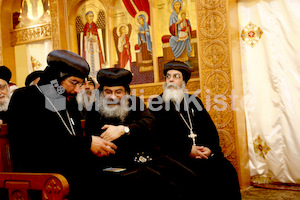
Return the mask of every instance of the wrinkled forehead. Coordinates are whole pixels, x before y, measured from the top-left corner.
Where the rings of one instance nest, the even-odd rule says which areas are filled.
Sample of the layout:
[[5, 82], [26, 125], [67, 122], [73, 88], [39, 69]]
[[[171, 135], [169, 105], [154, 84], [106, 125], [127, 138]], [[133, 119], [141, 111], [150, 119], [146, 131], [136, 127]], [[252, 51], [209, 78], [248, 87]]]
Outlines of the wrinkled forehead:
[[172, 69], [170, 70], [168, 70], [166, 74], [167, 75], [179, 74], [182, 75], [182, 72], [178, 70]]
[[119, 90], [124, 90], [126, 89], [122, 86], [104, 86], [103, 88], [104, 92], [106, 90], [114, 91]]
[[7, 82], [5, 80], [1, 79], [0, 80], [0, 84], [3, 85], [7, 84]]

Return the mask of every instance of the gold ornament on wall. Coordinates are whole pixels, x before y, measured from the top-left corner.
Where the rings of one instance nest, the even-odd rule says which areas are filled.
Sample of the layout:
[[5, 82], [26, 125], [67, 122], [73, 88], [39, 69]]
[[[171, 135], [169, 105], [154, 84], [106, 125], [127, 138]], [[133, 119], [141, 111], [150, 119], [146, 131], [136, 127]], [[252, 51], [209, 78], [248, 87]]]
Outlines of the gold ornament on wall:
[[39, 70], [39, 69], [42, 65], [37, 59], [32, 56], [31, 57], [31, 62], [33, 71]]

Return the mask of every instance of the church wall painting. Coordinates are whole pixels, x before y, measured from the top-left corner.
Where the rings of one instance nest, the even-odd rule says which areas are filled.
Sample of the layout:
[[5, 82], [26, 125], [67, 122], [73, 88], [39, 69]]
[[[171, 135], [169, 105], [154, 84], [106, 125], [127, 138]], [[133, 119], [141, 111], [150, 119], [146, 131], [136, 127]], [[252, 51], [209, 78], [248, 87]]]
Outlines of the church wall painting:
[[[147, 83], [153, 83], [155, 79], [159, 81], [164, 81], [163, 69], [163, 65], [172, 60], [177, 60], [185, 62], [191, 66], [193, 79], [199, 77], [197, 52], [196, 21], [196, 0], [160, 0], [149, 3], [149, 0], [116, 0], [113, 6], [112, 15], [108, 16], [107, 11], [99, 0], [86, 0], [78, 9], [76, 16], [76, 28], [79, 54], [86, 58], [91, 67], [91, 76], [96, 77], [96, 73], [100, 68], [117, 67], [128, 69], [133, 73], [133, 80], [131, 85]], [[111, 23], [109, 30], [107, 30], [106, 23]], [[107, 44], [108, 37], [112, 37], [108, 46]], [[160, 77], [154, 77], [155, 72]], [[113, 54], [108, 56], [108, 51]], [[105, 19], [111, 17], [112, 20]], [[89, 51], [94, 51], [94, 53], [89, 53]]]
[[158, 57], [159, 77], [159, 81], [164, 81], [163, 68], [164, 64], [172, 60], [181, 61], [187, 63], [191, 67], [192, 73], [191, 78], [195, 78], [199, 77], [198, 63], [197, 42], [197, 35], [196, 31], [197, 27], [196, 16], [196, 4], [195, 0], [166, 0], [164, 1], [158, 1], [157, 6], [157, 12], [158, 12], [155, 16], [158, 23], [157, 29], [155, 32], [160, 40], [158, 44], [159, 48], [155, 49], [158, 51], [159, 59]]
[[[153, 64], [151, 32], [152, 30], [151, 23], [150, 8], [148, 0], [133, 1], [117, 0], [115, 4], [114, 11], [114, 23], [113, 34], [116, 52], [115, 59], [115, 67], [125, 68], [129, 70], [133, 73], [133, 78], [132, 85], [137, 84], [154, 82]], [[126, 33], [121, 34], [122, 30]]]
[[106, 35], [105, 36], [106, 30], [106, 19], [105, 10], [103, 6], [100, 1], [94, 0], [88, 0], [83, 3], [79, 8], [77, 12], [76, 19], [76, 27], [78, 50], [80, 55], [86, 59], [90, 66], [90, 76], [96, 79], [97, 72], [102, 68], [107, 68], [107, 60]]

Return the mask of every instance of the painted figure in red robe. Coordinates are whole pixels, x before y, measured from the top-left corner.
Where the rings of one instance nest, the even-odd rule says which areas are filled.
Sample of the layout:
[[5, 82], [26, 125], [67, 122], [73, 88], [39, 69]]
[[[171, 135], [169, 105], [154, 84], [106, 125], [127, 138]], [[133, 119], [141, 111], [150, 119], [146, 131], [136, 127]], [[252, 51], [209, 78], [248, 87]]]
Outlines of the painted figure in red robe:
[[95, 77], [97, 73], [105, 63], [103, 55], [99, 36], [96, 23], [93, 22], [94, 17], [94, 13], [92, 11], [88, 11], [85, 16], [87, 21], [84, 27], [83, 41], [82, 52], [82, 57], [86, 59], [90, 66], [90, 76]]
[[120, 68], [124, 68], [130, 71], [131, 70], [130, 65], [131, 67], [131, 57], [130, 44], [129, 39], [127, 35], [128, 31], [128, 27], [127, 26], [127, 30], [125, 25], [121, 25], [123, 26], [120, 26], [118, 32], [119, 30], [118, 47], [118, 51], [120, 52], [119, 59], [119, 64]]

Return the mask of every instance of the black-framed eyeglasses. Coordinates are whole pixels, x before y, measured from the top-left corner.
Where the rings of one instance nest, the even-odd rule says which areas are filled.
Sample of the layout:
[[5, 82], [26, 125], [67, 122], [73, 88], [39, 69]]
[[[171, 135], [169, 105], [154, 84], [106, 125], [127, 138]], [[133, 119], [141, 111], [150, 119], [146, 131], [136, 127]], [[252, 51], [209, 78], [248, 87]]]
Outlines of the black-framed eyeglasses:
[[66, 79], [75, 86], [79, 85], [79, 87], [82, 82], [77, 82], [79, 81], [72, 80], [68, 78]]

